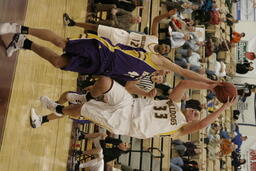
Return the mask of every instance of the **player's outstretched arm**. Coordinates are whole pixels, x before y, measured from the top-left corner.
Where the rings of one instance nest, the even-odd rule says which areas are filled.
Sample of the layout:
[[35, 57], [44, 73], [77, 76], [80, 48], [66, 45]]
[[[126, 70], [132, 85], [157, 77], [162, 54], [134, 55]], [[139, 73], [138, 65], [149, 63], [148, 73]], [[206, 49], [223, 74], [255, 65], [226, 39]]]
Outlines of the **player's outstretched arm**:
[[236, 102], [236, 98], [233, 98], [233, 99], [223, 104], [220, 108], [203, 119], [199, 121], [194, 121], [185, 125], [181, 128], [181, 135], [185, 135], [197, 131], [206, 127], [210, 124], [214, 122], [221, 114], [224, 111], [228, 108], [233, 104]]
[[176, 64], [172, 62], [164, 57], [160, 55], [152, 55], [152, 61], [162, 69], [165, 70], [169, 70], [178, 74], [180, 74], [179, 75], [192, 80], [199, 81], [207, 83], [216, 83], [218, 82], [209, 79], [204, 76], [201, 75], [195, 72], [191, 71], [187, 69], [184, 69]]
[[175, 87], [171, 93], [170, 93], [169, 97], [172, 101], [176, 102], [180, 102], [184, 96], [185, 92], [189, 89], [207, 89], [212, 90], [215, 86], [216, 88], [217, 84], [210, 84], [203, 82], [196, 81], [192, 80], [181, 80], [177, 86], [175, 86]]

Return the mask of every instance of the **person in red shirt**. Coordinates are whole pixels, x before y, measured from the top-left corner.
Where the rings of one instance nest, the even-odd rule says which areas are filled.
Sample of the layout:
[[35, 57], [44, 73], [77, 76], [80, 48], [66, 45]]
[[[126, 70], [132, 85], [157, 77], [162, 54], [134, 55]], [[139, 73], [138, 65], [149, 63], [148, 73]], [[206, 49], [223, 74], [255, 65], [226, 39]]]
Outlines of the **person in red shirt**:
[[244, 37], [245, 37], [245, 33], [241, 32], [243, 33], [233, 32], [232, 34], [231, 43], [236, 43], [240, 42], [241, 38]]

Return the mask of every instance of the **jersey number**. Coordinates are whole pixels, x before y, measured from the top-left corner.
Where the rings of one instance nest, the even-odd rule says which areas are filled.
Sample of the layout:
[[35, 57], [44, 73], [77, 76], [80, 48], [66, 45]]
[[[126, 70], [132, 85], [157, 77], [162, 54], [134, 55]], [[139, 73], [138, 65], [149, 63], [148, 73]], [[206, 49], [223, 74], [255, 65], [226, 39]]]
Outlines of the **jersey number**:
[[140, 47], [140, 40], [132, 39], [130, 43], [130, 45], [136, 47]]
[[164, 114], [160, 111], [166, 111], [167, 110], [167, 106], [159, 106], [161, 107], [154, 106], [154, 110], [157, 111], [161, 112], [162, 113], [155, 112], [157, 113], [153, 113], [155, 114], [155, 118], [162, 119], [167, 119], [168, 118], [168, 114], [164, 113]]

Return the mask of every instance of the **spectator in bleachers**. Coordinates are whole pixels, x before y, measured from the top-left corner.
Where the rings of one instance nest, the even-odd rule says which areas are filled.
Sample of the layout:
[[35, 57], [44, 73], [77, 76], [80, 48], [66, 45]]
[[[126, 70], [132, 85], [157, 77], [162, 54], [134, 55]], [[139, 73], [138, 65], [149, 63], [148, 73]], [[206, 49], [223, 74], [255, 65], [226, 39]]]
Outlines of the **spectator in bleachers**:
[[216, 76], [221, 77], [225, 77], [226, 75], [226, 64], [222, 61], [216, 61], [215, 66], [215, 71], [214, 69]]
[[193, 11], [199, 9], [199, 5], [197, 3], [193, 3], [188, 1], [183, 1], [181, 0], [177, 2], [181, 5], [182, 8], [178, 11], [181, 13], [186, 14], [192, 14]]
[[237, 152], [233, 151], [231, 156], [232, 160], [232, 163], [231, 163], [234, 169], [234, 171], [236, 171], [240, 170], [240, 166], [246, 163], [246, 160], [245, 159], [241, 159], [241, 155]]
[[251, 94], [256, 92], [256, 87], [251, 85], [252, 84], [249, 84], [245, 83], [244, 86], [239, 86], [237, 87], [237, 91], [239, 96], [239, 100], [242, 100], [240, 101], [245, 102], [247, 98], [247, 97], [251, 96]]
[[226, 139], [221, 139], [220, 147], [220, 151], [219, 153], [220, 157], [230, 154], [231, 152], [235, 150], [236, 147], [230, 140]]
[[202, 2], [204, 2], [200, 9], [204, 11], [211, 11], [212, 9], [217, 7], [216, 1], [214, 0], [205, 0]]
[[114, 8], [111, 11], [111, 19], [105, 20], [96, 21], [97, 24], [100, 24], [114, 27], [119, 28], [126, 30], [130, 30], [132, 26], [132, 25], [137, 24], [141, 22], [141, 17], [139, 16], [134, 16], [129, 12], [122, 9]]
[[245, 62], [242, 64], [240, 63], [236, 64], [236, 72], [240, 74], [245, 74], [249, 72], [250, 71], [254, 70], [253, 63], [251, 62]]
[[178, 139], [177, 140], [173, 140], [172, 143], [174, 145], [174, 149], [177, 151], [180, 157], [185, 156], [191, 157], [196, 155], [200, 153], [201, 151], [194, 143], [190, 142], [184, 142]]
[[226, 22], [228, 26], [232, 27], [233, 25], [234, 24], [235, 24], [239, 22], [239, 20], [235, 19], [232, 14], [228, 13], [226, 14], [226, 18], [225, 22]]
[[120, 8], [125, 10], [128, 11], [132, 12], [137, 6], [142, 6], [143, 4], [143, 0], [124, 0], [126, 1], [122, 0], [94, 0], [94, 3], [109, 4], [115, 4], [117, 8]]
[[221, 14], [219, 10], [215, 9], [213, 11], [212, 9], [209, 13], [209, 18], [210, 16], [209, 20], [207, 20], [208, 23], [212, 25], [216, 25], [220, 24], [220, 23], [225, 21], [225, 18], [221, 17]]
[[97, 12], [99, 11], [103, 11], [103, 10], [108, 12], [107, 18], [105, 19], [99, 18], [96, 13], [91, 13], [88, 17], [90, 16], [90, 20], [89, 18], [88, 21], [95, 24], [99, 24], [113, 27], [120, 28], [126, 30], [130, 30], [130, 29], [132, 26], [133, 25], [141, 22], [141, 17], [139, 16], [135, 16], [130, 12], [120, 8], [115, 8], [117, 7], [113, 4], [104, 5], [100, 4], [96, 4], [95, 7]]
[[[130, 145], [127, 143], [122, 141], [122, 140], [110, 137], [106, 137], [104, 140], [100, 140], [100, 145], [103, 151], [104, 161], [104, 163], [107, 163], [113, 160], [118, 158], [119, 157], [123, 154], [125, 154], [129, 152], [130, 150]], [[78, 140], [82, 140], [88, 138], [88, 134], [85, 133], [81, 131], [79, 131], [78, 134]], [[79, 150], [74, 152], [76, 153], [74, 154], [79, 155], [84, 155], [87, 153]]]
[[172, 18], [169, 24], [171, 26], [172, 30], [180, 32], [190, 31], [191, 29], [194, 25], [194, 21], [188, 18], [182, 19], [176, 18]]
[[230, 133], [223, 128], [221, 128], [219, 134], [221, 139], [226, 139], [231, 140], [231, 135], [230, 137], [231, 133]]
[[244, 32], [240, 33], [236, 32], [232, 32], [231, 43], [239, 43], [241, 39], [241, 38], [245, 37], [245, 33]]
[[195, 31], [194, 26], [195, 24], [193, 20], [188, 18], [182, 19], [181, 19], [177, 17], [172, 17], [170, 22], [169, 23], [169, 27], [165, 28], [159, 29], [159, 33], [166, 33], [166, 35], [169, 35], [169, 30], [171, 30], [177, 32], [186, 32]]
[[188, 63], [187, 59], [180, 57], [176, 57], [175, 59], [175, 63], [180, 66], [182, 67], [198, 73], [200, 74], [204, 74], [206, 73], [206, 69], [200, 66], [196, 65], [195, 65]]
[[176, 51], [175, 58], [181, 58], [185, 60], [185, 62], [189, 63], [189, 64], [197, 66], [201, 66], [201, 63], [204, 62], [205, 62], [198, 53], [192, 51], [192, 49], [188, 46], [184, 46], [182, 47], [177, 49]]
[[188, 45], [193, 51], [195, 51], [199, 50], [200, 47], [204, 45], [204, 42], [200, 42], [194, 32], [188, 32], [184, 33], [180, 32], [169, 32], [169, 37], [163, 40], [161, 40], [159, 41], [163, 43], [170, 44], [171, 46], [171, 48], [178, 48], [184, 45]]
[[187, 159], [179, 157], [174, 157], [176, 158], [172, 158], [170, 161], [170, 166], [172, 170], [173, 171], [199, 171], [198, 163], [195, 161], [190, 161]]
[[214, 53], [215, 49], [214, 43], [212, 39], [210, 38], [206, 40], [205, 47], [205, 57], [209, 57], [210, 56]]
[[203, 24], [206, 25], [210, 24], [213, 25], [217, 25], [226, 20], [226, 18], [221, 16], [222, 13], [218, 7], [215, 1], [207, 0], [205, 4], [198, 10], [196, 10], [193, 14], [194, 19], [199, 21], [199, 24]]
[[235, 135], [233, 139], [232, 137], [232, 142], [237, 145], [236, 151], [239, 152], [241, 147], [242, 143], [247, 140], [248, 137], [246, 136], [242, 136], [242, 135], [239, 130], [239, 126], [237, 124], [235, 128], [234, 135]]
[[209, 11], [213, 10], [216, 6], [217, 8], [216, 2], [211, 0], [206, 0], [200, 7], [198, 10], [193, 11], [192, 15], [195, 20], [200, 20], [198, 21], [205, 23], [203, 22], [207, 22], [210, 18]]

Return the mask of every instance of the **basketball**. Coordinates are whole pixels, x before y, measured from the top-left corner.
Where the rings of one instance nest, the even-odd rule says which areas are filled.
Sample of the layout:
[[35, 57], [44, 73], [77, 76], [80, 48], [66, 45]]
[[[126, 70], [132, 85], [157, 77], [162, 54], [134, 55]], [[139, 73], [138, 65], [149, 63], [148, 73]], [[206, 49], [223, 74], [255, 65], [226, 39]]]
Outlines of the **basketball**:
[[230, 100], [237, 96], [237, 91], [236, 87], [233, 84], [226, 82], [225, 81], [222, 85], [218, 86], [217, 85], [214, 89], [217, 98], [220, 102], [225, 103], [228, 101], [228, 97]]

